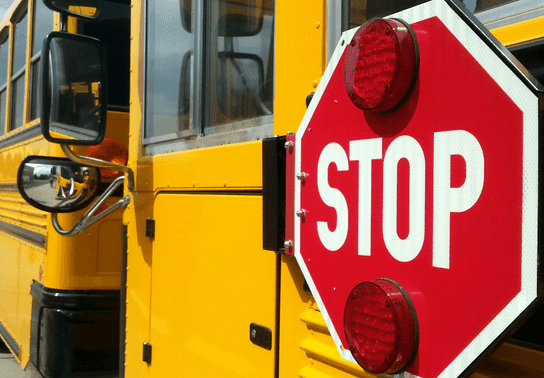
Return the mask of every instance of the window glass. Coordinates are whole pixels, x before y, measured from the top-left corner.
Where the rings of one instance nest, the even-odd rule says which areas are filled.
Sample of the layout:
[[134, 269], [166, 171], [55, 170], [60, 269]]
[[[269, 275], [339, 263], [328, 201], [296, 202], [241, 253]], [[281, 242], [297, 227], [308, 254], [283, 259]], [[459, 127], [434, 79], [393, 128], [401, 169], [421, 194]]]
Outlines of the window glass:
[[4, 135], [5, 131], [5, 127], [6, 107], [6, 96], [7, 94], [5, 90], [1, 92], [0, 93], [0, 135]]
[[6, 103], [7, 85], [9, 44], [8, 39], [8, 29], [4, 29], [4, 30], [0, 35], [0, 135], [4, 135], [5, 131]]
[[39, 71], [40, 53], [43, 46], [43, 41], [52, 30], [53, 28], [53, 12], [45, 6], [42, 0], [35, 0], [34, 7], [35, 11], [34, 22], [34, 31], [33, 46], [31, 64], [31, 84], [30, 82], [31, 89], [30, 100], [29, 119], [31, 120], [39, 118]]
[[273, 104], [272, 88], [273, 84], [273, 38], [274, 34], [273, 23], [273, 2], [260, 0], [217, 0], [210, 3], [211, 24], [210, 69], [208, 73], [210, 84], [208, 101], [209, 117], [209, 122], [204, 131], [204, 135], [224, 131], [219, 126], [243, 120], [272, 114]]
[[26, 53], [27, 31], [27, 15], [26, 10], [24, 16], [19, 19], [15, 26], [14, 31], [15, 33], [14, 38], [13, 67], [11, 97], [12, 105], [11, 103], [10, 124], [12, 130], [23, 125], [24, 121], [23, 117], [24, 107], [24, 96]]
[[14, 74], [22, 68], [23, 68], [26, 62], [26, 53], [27, 31], [27, 15], [25, 11], [24, 16], [19, 19], [15, 26], [14, 36], [14, 40], [15, 44], [14, 47], [13, 72]]
[[[345, 24], [344, 30], [359, 26], [368, 20], [374, 18], [380, 18], [428, 1], [426, 0], [347, 0], [348, 16], [347, 25]], [[509, 3], [515, 2], [520, 0], [460, 0], [472, 13], [478, 13], [496, 7]]]
[[9, 49], [8, 32], [4, 33], [0, 33], [0, 90], [4, 89], [7, 82], [8, 68]]
[[190, 107], [192, 93], [191, 86], [193, 59], [194, 36], [191, 32], [192, 9], [190, 0], [175, 2], [160, 0], [150, 0], [148, 18], [147, 72], [146, 89], [148, 95], [146, 99], [146, 138], [177, 133], [181, 135], [193, 134], [189, 131], [191, 126]]
[[24, 89], [25, 81], [24, 75], [18, 79], [12, 81], [11, 94], [12, 102], [10, 118], [11, 118], [12, 124], [11, 123], [12, 130], [22, 126], [24, 122], [23, 118], [24, 106]]
[[185, 141], [181, 149], [225, 143], [227, 136], [201, 142], [200, 137], [215, 136], [250, 128], [264, 132], [261, 126], [272, 122], [273, 105], [274, 21], [274, 0], [185, 0], [175, 3], [164, 0], [150, 0], [148, 14], [147, 47], [145, 144], [149, 144], [177, 138]]
[[88, 21], [82, 20], [78, 21], [78, 33], [96, 38], [100, 40], [106, 45], [108, 66], [108, 104], [116, 110], [123, 110], [128, 111], [130, 91], [129, 92], [130, 74], [130, 0], [105, 0], [102, 4], [101, 11], [99, 19]]
[[44, 40], [47, 36], [53, 29], [53, 18], [54, 12], [47, 8], [44, 4], [42, 0], [35, 0], [34, 35], [33, 50], [32, 55], [34, 56], [42, 50]]
[[471, 12], [476, 13], [483, 11], [503, 5], [509, 3], [515, 2], [520, 0], [463, 0], [463, 2]]

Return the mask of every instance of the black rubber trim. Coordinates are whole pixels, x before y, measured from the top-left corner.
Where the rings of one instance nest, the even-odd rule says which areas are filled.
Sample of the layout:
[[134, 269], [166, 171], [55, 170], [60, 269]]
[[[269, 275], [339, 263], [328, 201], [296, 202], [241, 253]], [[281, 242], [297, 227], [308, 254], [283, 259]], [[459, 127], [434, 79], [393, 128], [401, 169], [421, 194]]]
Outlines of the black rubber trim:
[[128, 259], [128, 225], [122, 225], [122, 242], [121, 265], [121, 279], [120, 302], [120, 334], [119, 357], [119, 378], [125, 378], [125, 367], [126, 331], [126, 315], [127, 309], [126, 300], [127, 296], [126, 293], [127, 275]]
[[15, 340], [3, 325], [0, 321], [0, 334], [7, 344], [13, 353], [18, 357], [20, 352], [20, 347]]
[[45, 242], [46, 236], [42, 234], [29, 230], [23, 227], [0, 221], [0, 231], [2, 231], [25, 241], [36, 245], [43, 248], [45, 247]]
[[93, 309], [91, 310], [104, 309], [119, 308], [120, 300], [120, 291], [116, 290], [59, 290], [47, 288], [35, 280], [31, 285], [31, 294], [33, 298], [42, 303], [43, 307], [62, 309], [78, 310], [82, 310]]
[[544, 93], [544, 86], [519, 62], [507, 48], [503, 46], [493, 34], [471, 13], [467, 9], [459, 0], [444, 0], [450, 7], [481, 39], [512, 71], [533, 93], [538, 94]]
[[129, 113], [130, 107], [129, 106], [117, 105], [108, 104], [108, 108], [107, 106], [108, 111], [121, 112]]
[[263, 200], [262, 204], [263, 212], [263, 249], [277, 252], [284, 251], [285, 227], [285, 192], [286, 166], [285, 137], [264, 138], [262, 145], [262, 164]]

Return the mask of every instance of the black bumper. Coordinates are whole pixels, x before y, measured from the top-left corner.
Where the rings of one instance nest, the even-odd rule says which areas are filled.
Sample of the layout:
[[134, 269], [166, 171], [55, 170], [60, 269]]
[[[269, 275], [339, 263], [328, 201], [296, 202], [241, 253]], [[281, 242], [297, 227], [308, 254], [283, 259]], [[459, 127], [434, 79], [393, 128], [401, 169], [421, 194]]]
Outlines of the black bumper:
[[119, 323], [120, 291], [70, 291], [49, 289], [35, 281], [31, 286], [32, 304], [32, 314], [30, 356], [31, 361], [44, 378], [75, 378], [81, 376], [88, 376], [92, 372], [93, 377], [102, 377], [115, 376], [119, 368]]

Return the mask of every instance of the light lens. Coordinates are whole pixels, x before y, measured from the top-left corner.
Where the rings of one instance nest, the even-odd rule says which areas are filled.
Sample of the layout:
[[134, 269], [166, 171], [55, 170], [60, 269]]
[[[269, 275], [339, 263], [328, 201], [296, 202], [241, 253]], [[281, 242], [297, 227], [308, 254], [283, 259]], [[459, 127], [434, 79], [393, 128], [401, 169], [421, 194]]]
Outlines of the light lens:
[[365, 370], [377, 374], [385, 373], [389, 374], [396, 373], [406, 370], [414, 361], [418, 346], [419, 335], [417, 318], [415, 310], [407, 293], [395, 282], [385, 279], [379, 279], [360, 283], [352, 290], [347, 300], [344, 313], [344, 324], [346, 337], [349, 348], [355, 359]]
[[[92, 157], [114, 163], [120, 165], [126, 165], [128, 161], [128, 150], [126, 146], [116, 139], [112, 138], [106, 137], [100, 145], [88, 147], [86, 155]], [[101, 168], [100, 173], [103, 178], [112, 178], [120, 175], [123, 173], [116, 170]]]
[[402, 21], [394, 19], [385, 20], [381, 19], [367, 22], [360, 27], [347, 48], [344, 70], [345, 85], [349, 96], [353, 103], [362, 110], [381, 112], [387, 112], [395, 110], [405, 102], [415, 84], [419, 67], [419, 57], [417, 40], [410, 26]]

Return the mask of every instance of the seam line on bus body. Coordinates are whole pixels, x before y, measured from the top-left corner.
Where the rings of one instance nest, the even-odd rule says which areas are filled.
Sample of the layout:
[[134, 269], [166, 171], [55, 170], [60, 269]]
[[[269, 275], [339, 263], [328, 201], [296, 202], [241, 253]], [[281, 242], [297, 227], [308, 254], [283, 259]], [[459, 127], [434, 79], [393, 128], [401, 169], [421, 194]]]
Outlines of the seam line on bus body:
[[18, 238], [44, 248], [45, 246], [45, 240], [46, 236], [42, 234], [29, 230], [23, 227], [0, 221], [0, 231], [2, 231]]

